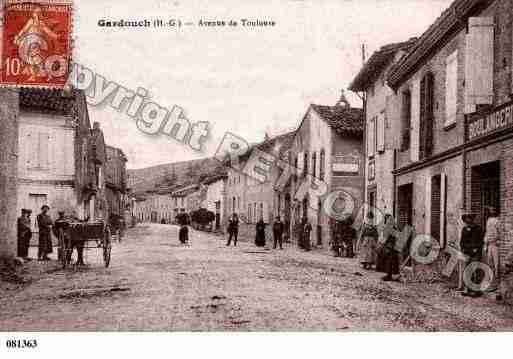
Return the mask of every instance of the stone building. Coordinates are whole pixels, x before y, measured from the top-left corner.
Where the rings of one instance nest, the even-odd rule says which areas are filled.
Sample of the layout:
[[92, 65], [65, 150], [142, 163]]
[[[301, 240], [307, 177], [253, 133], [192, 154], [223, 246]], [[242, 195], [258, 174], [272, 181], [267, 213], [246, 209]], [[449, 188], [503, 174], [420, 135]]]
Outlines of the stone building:
[[42, 205], [47, 204], [51, 209], [50, 214], [55, 218], [58, 210], [64, 210], [70, 213], [74, 212], [79, 218], [104, 218], [105, 208], [103, 171], [105, 162], [103, 134], [97, 122], [91, 130], [84, 92], [74, 90], [69, 92], [59, 90], [21, 89], [19, 95], [19, 135], [17, 205], [17, 213], [23, 208], [33, 209], [33, 230], [37, 233], [35, 218]]
[[285, 209], [285, 196], [290, 197], [288, 193], [278, 191], [275, 187], [276, 182], [281, 173], [282, 169], [274, 163], [264, 177], [252, 173], [255, 166], [260, 166], [255, 161], [259, 153], [265, 153], [273, 162], [277, 159], [282, 159], [286, 156], [295, 132], [291, 132], [273, 137], [253, 146], [244, 154], [239, 157], [240, 170], [235, 168], [228, 168], [228, 175], [226, 187], [226, 202], [227, 218], [234, 213], [238, 214], [240, 219], [239, 234], [248, 238], [255, 238], [255, 224], [261, 217], [267, 225], [266, 229], [268, 238], [270, 238], [271, 230], [271, 225], [276, 215], [280, 215], [285, 222], [290, 215], [290, 211]]
[[[486, 1], [456, 0], [428, 29], [409, 53], [390, 72], [388, 81], [397, 94], [397, 114], [393, 119], [401, 124], [401, 145], [394, 172], [395, 180], [396, 214], [400, 224], [411, 223], [417, 232], [431, 234], [444, 247], [449, 244], [458, 245], [461, 226], [461, 214], [463, 210], [473, 210], [478, 216], [479, 222], [484, 226], [487, 214], [485, 210], [487, 205], [499, 207], [503, 223], [510, 221], [509, 196], [512, 189], [508, 187], [509, 175], [511, 127], [505, 126], [492, 126], [486, 119], [502, 116], [510, 101], [512, 74], [511, 68], [512, 52], [511, 1]], [[504, 257], [511, 244], [506, 231], [501, 248]]]
[[[289, 153], [290, 162], [296, 170], [296, 175], [292, 176], [290, 188], [291, 206], [291, 231], [297, 240], [296, 228], [303, 217], [307, 217], [313, 228], [311, 240], [312, 244], [326, 248], [331, 239], [332, 233], [332, 222], [324, 208], [326, 199], [329, 194], [337, 191], [351, 197], [355, 212], [363, 202], [364, 182], [363, 137], [363, 109], [352, 108], [343, 97], [335, 106], [310, 105], [299, 127], [295, 133]], [[300, 193], [302, 182], [309, 179], [308, 175], [325, 184], [326, 192], [321, 195], [310, 196], [310, 192]], [[339, 198], [341, 202], [348, 203], [344, 198]]]
[[400, 139], [396, 134], [400, 132], [400, 122], [391, 120], [394, 114], [393, 106], [396, 102], [396, 93], [387, 85], [386, 78], [392, 66], [400, 60], [416, 42], [415, 37], [405, 42], [390, 44], [382, 47], [369, 58], [352, 82], [349, 87], [352, 92], [365, 92], [365, 114], [366, 118], [365, 137], [366, 141], [365, 172], [365, 193], [364, 197], [369, 206], [377, 208], [383, 213], [393, 213], [394, 207], [394, 177], [392, 173], [395, 163], [396, 150], [399, 149]]
[[227, 175], [222, 174], [207, 178], [202, 183], [206, 188], [205, 198], [201, 204], [201, 207], [207, 209], [215, 214], [215, 220], [213, 224], [213, 230], [218, 231], [222, 231], [226, 215], [226, 205], [225, 201], [226, 195], [226, 189]]
[[109, 215], [115, 215], [125, 217], [125, 210], [130, 207], [128, 200], [127, 176], [126, 167], [127, 158], [121, 149], [110, 146], [106, 146], [105, 186], [105, 192], [109, 211]]

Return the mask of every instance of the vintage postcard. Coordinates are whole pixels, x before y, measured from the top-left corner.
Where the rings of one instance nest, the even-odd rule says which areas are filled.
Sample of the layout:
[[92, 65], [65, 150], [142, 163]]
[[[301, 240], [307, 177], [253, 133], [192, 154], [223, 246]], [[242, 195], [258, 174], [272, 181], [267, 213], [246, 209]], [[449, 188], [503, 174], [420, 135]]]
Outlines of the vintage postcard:
[[39, 332], [188, 332], [272, 332], [333, 334], [363, 332], [510, 332], [513, 328], [513, 2], [509, 0], [265, 0], [259, 1], [2, 0], [0, 87], [0, 330], [7, 334], [0, 347], [9, 354], [20, 350], [43, 354], [45, 340]]

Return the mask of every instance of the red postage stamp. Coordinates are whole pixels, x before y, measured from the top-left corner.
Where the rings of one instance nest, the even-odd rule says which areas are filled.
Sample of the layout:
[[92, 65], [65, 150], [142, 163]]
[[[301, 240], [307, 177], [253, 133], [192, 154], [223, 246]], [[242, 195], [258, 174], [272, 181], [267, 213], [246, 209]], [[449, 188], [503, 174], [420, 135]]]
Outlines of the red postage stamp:
[[71, 58], [72, 5], [70, 1], [62, 0], [31, 1], [5, 0], [4, 5], [4, 22], [2, 38], [1, 75], [1, 84], [8, 85], [35, 87], [43, 87], [62, 88], [67, 83]]

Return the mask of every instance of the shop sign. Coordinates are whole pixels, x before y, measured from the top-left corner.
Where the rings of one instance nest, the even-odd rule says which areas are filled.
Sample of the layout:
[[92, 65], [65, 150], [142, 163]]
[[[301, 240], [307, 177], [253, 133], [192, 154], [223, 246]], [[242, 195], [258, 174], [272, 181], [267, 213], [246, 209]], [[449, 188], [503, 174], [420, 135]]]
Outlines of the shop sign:
[[468, 128], [468, 140], [470, 141], [475, 139], [486, 135], [493, 132], [513, 125], [513, 103], [511, 103], [506, 106], [483, 117], [481, 117], [469, 123]]
[[334, 176], [358, 176], [359, 172], [359, 165], [360, 161], [358, 156], [354, 155], [347, 155], [343, 156], [337, 155], [333, 157], [332, 167], [332, 171]]

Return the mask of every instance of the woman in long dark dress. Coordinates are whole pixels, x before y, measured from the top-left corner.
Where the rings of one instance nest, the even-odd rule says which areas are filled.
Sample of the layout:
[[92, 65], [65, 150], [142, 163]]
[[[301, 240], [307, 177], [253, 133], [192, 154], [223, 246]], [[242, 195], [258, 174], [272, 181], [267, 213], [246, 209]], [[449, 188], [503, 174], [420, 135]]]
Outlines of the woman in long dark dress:
[[361, 264], [364, 269], [371, 269], [376, 260], [376, 250], [378, 239], [378, 232], [376, 228], [372, 223], [373, 219], [373, 215], [370, 211], [367, 215], [367, 219], [362, 226], [358, 243], [359, 259]]
[[261, 247], [265, 246], [266, 242], [265, 235], [265, 227], [266, 225], [262, 217], [256, 224], [256, 231], [255, 244], [257, 247]]

